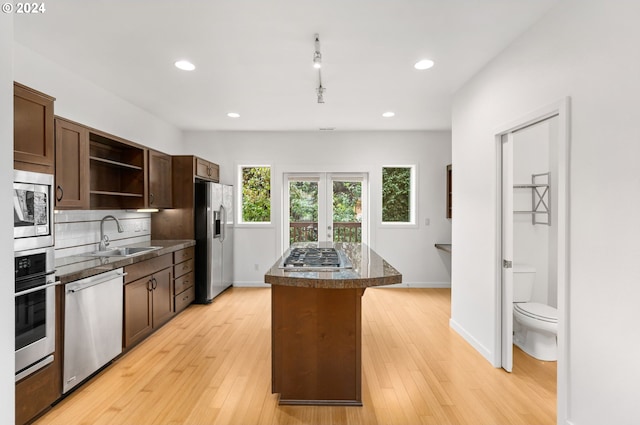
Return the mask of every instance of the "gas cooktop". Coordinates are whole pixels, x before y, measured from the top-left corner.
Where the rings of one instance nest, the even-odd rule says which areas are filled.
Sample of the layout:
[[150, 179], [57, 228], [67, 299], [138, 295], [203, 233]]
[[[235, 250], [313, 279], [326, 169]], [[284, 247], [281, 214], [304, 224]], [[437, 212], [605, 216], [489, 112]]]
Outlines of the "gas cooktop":
[[352, 268], [352, 264], [343, 252], [334, 248], [310, 248], [293, 248], [282, 262], [279, 267], [284, 269], [297, 270], [333, 270], [348, 269]]

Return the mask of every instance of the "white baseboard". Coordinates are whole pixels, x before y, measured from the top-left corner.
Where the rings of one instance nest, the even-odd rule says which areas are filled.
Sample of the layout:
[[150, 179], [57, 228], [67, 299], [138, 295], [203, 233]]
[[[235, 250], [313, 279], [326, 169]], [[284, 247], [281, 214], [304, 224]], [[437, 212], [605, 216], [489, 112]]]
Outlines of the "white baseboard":
[[469, 333], [465, 329], [452, 319], [450, 319], [449, 324], [452, 329], [453, 329], [461, 336], [477, 351], [495, 367], [499, 367], [500, 366], [495, 364], [493, 353], [483, 345]]
[[451, 288], [451, 282], [404, 282], [397, 284], [382, 286], [388, 288]]
[[233, 287], [251, 287], [268, 288], [272, 286], [263, 282], [250, 281], [252, 282], [235, 282], [233, 283]]

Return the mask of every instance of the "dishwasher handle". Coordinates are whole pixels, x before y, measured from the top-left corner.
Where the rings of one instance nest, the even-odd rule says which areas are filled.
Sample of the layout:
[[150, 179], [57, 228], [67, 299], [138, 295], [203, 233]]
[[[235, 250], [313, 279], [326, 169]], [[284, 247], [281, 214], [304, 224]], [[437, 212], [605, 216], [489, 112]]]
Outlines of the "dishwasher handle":
[[73, 288], [67, 289], [67, 293], [76, 293], [89, 288], [109, 281], [115, 278], [123, 277], [129, 274], [125, 272], [121, 273], [117, 273], [106, 273], [110, 276], [97, 280], [92, 280], [83, 284], [78, 284]]

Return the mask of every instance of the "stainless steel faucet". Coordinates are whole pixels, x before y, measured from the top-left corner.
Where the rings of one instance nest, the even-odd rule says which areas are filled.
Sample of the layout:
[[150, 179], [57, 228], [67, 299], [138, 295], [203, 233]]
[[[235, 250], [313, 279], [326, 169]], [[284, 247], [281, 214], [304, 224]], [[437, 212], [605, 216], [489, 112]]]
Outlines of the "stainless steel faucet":
[[100, 238], [99, 251], [105, 251], [109, 243], [109, 237], [104, 234], [104, 222], [108, 219], [113, 219], [116, 223], [118, 232], [121, 233], [124, 231], [121, 226], [117, 218], [112, 215], [107, 215], [103, 217], [100, 223]]

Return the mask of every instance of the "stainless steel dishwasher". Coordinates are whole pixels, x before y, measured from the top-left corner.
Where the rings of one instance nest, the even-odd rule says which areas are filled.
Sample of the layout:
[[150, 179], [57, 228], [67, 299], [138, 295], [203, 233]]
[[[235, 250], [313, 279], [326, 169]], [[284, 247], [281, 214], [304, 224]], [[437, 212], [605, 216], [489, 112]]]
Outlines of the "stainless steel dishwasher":
[[66, 393], [122, 352], [123, 304], [123, 268], [111, 271], [66, 284], [65, 291], [64, 354], [63, 377], [63, 393]]

